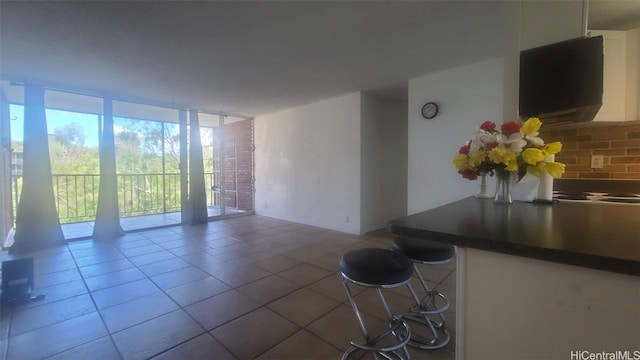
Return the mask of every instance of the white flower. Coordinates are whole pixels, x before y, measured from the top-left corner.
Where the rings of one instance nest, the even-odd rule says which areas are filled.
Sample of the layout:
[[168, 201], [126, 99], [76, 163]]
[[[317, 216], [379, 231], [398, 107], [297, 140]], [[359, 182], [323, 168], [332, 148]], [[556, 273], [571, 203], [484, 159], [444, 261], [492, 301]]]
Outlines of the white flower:
[[497, 138], [498, 143], [501, 144], [510, 151], [516, 154], [520, 154], [525, 146], [527, 145], [527, 141], [523, 139], [523, 133], [517, 132], [508, 136], [501, 134], [498, 135]]
[[485, 150], [487, 144], [493, 143], [497, 141], [496, 136], [492, 133], [483, 130], [479, 130], [471, 141], [470, 146], [470, 155], [480, 150]]
[[525, 136], [525, 139], [530, 142], [536, 147], [545, 145], [544, 144], [544, 142], [539, 136], [538, 138], [539, 132], [534, 132], [530, 134]]

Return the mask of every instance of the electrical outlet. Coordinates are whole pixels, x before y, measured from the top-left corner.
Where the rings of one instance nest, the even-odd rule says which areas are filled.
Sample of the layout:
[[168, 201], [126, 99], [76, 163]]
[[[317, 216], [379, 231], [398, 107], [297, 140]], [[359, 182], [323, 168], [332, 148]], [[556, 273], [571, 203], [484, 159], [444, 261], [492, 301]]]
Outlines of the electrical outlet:
[[591, 168], [597, 169], [603, 168], [604, 158], [604, 156], [602, 155], [592, 155], [591, 160]]

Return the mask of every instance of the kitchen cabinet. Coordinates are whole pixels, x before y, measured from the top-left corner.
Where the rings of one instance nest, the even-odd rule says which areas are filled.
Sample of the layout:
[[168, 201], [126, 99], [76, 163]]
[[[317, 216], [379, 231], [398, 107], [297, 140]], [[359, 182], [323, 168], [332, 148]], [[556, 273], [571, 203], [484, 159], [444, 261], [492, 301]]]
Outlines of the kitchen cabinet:
[[625, 121], [626, 100], [627, 62], [627, 43], [625, 31], [616, 31], [590, 30], [590, 35], [595, 36], [602, 35], [604, 40], [603, 104], [593, 121]]

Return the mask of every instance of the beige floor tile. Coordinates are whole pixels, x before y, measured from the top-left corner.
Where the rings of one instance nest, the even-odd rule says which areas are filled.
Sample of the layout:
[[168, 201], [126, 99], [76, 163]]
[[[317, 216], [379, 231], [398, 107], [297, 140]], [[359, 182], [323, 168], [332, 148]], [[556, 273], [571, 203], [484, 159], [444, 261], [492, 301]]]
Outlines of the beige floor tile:
[[210, 332], [224, 347], [228, 349], [239, 359], [252, 359], [284, 340], [292, 334], [299, 330], [297, 326], [273, 312], [265, 308], [260, 308]]
[[308, 285], [329, 276], [332, 272], [318, 267], [313, 265], [307, 264], [302, 264], [289, 269], [278, 273], [278, 275], [300, 285]]
[[456, 283], [456, 271], [452, 271], [446, 278], [441, 281], [439, 285], [443, 285], [451, 287], [455, 287]]
[[210, 334], [206, 333], [169, 350], [152, 359], [155, 360], [189, 360], [198, 359], [235, 360], [234, 356], [230, 353], [216, 340], [210, 335]]
[[212, 275], [227, 284], [233, 287], [238, 287], [268, 276], [269, 272], [253, 265], [237, 266], [233, 264], [229, 264], [228, 268], [218, 270], [212, 273]]
[[257, 301], [263, 304], [265, 304], [284, 296], [302, 287], [301, 286], [276, 275], [271, 275], [264, 278], [238, 288], [237, 290]]
[[[348, 300], [343, 284], [341, 276], [337, 273], [335, 273], [306, 287], [317, 292], [321, 294], [332, 298], [340, 302], [344, 302]], [[352, 287], [352, 291], [355, 296], [366, 289], [361, 287]]]
[[[319, 337], [323, 340], [344, 351], [349, 347], [352, 340], [360, 343], [364, 343], [364, 338], [359, 326], [352, 308], [346, 305], [341, 305], [335, 309], [306, 327], [307, 330]], [[387, 323], [363, 313], [365, 325], [370, 334], [376, 334], [386, 329]]]
[[277, 273], [281, 271], [286, 270], [301, 264], [300, 261], [292, 258], [281, 255], [276, 255], [256, 262], [255, 261], [255, 265], [273, 273]]
[[252, 311], [261, 306], [259, 303], [235, 290], [232, 290], [186, 307], [185, 310], [202, 326], [207, 330], [211, 330], [223, 324]]
[[297, 360], [310, 359], [339, 359], [342, 354], [338, 349], [305, 330], [300, 330], [295, 334], [257, 358], [259, 360], [264, 360], [271, 359], [276, 360], [283, 359], [293, 359]]
[[340, 305], [339, 302], [310, 290], [304, 288], [294, 292], [271, 303], [267, 307], [289, 320], [303, 327]]
[[309, 260], [309, 263], [322, 268], [328, 270], [332, 272], [338, 271], [340, 270], [339, 265], [340, 260], [344, 253], [342, 252], [334, 252], [329, 254], [325, 255]]
[[309, 262], [310, 260], [320, 256], [326, 255], [329, 251], [321, 251], [317, 249], [311, 249], [310, 250], [308, 246], [303, 248], [292, 251], [285, 254], [286, 256], [291, 257], [300, 261], [305, 262]]

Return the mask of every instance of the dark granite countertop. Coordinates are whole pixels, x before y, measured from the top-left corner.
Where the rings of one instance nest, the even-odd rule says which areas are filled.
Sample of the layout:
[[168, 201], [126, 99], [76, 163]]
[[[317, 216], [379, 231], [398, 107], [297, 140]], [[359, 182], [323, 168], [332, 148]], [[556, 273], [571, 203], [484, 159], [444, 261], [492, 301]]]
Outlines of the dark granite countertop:
[[542, 205], [515, 201], [512, 205], [494, 204], [492, 200], [470, 197], [444, 206], [395, 220], [388, 224], [387, 229], [394, 234], [434, 240], [460, 246], [603, 270], [640, 276], [640, 205], [572, 202], [561, 202], [554, 205]]

